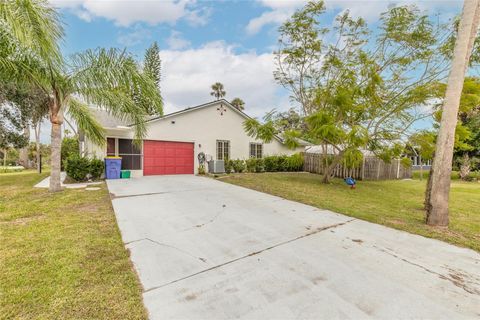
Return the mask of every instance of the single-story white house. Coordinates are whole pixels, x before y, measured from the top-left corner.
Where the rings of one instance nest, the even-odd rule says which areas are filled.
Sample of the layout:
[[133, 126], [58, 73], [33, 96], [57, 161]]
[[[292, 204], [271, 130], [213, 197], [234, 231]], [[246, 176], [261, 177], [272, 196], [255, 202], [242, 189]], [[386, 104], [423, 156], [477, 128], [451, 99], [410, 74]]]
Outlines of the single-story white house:
[[250, 117], [233, 106], [227, 101], [222, 99], [189, 108], [161, 116], [150, 118], [147, 122], [147, 132], [140, 149], [133, 144], [134, 131], [132, 124], [127, 124], [100, 109], [93, 110], [97, 119], [106, 130], [107, 142], [105, 147], [99, 146], [86, 139], [82, 144], [84, 154], [102, 159], [106, 156], [122, 156], [122, 169], [131, 170], [132, 176], [172, 174], [191, 174], [198, 173], [199, 161], [197, 156], [201, 153], [205, 154], [207, 160], [244, 159], [254, 157], [263, 157], [269, 155], [287, 155], [304, 151], [305, 143], [301, 141], [302, 146], [294, 150], [287, 148], [281, 137], [276, 136], [271, 142], [265, 143], [248, 136], [244, 129], [244, 121]]

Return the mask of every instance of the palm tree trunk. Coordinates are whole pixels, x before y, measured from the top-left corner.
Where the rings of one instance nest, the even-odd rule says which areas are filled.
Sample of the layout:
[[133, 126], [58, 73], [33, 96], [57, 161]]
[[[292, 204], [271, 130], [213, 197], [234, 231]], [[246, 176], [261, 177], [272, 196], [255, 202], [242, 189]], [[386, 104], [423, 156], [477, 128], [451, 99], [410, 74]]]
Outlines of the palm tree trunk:
[[477, 33], [480, 14], [480, 0], [465, 0], [458, 33], [455, 45], [452, 64], [447, 86], [443, 108], [440, 128], [436, 144], [435, 155], [427, 188], [425, 201], [426, 213], [426, 224], [434, 226], [448, 226], [449, 221], [448, 212], [448, 206], [452, 166], [455, 132], [457, 121], [459, 105], [466, 71], [468, 67], [470, 56]]
[[[28, 153], [28, 143], [25, 147], [20, 149], [19, 152], [19, 163], [24, 167], [28, 169], [29, 168], [30, 168], [29, 164]], [[30, 129], [29, 125], [26, 125], [23, 130], [23, 134], [24, 136], [27, 140], [28, 142], [30, 139]]]
[[36, 159], [37, 169], [40, 174], [41, 170], [41, 156], [40, 141], [41, 121], [38, 121], [38, 123], [34, 124], [35, 138], [36, 155]]
[[61, 106], [59, 106], [58, 99], [53, 99], [53, 100], [50, 106], [50, 118], [52, 126], [51, 131], [51, 168], [50, 181], [49, 192], [57, 192], [62, 190], [60, 174], [61, 174], [61, 148], [62, 134], [61, 129], [63, 121], [63, 111], [61, 110]]

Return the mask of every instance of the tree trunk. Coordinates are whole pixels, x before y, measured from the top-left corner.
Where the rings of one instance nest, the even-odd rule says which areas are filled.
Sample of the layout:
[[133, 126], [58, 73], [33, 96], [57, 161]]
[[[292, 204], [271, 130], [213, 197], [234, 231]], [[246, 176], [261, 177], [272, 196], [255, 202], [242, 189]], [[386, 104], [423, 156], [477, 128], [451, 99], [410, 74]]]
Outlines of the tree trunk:
[[469, 155], [466, 153], [465, 153], [462, 158], [459, 175], [462, 180], [466, 180], [468, 175], [470, 174], [471, 166], [471, 161]]
[[52, 126], [51, 131], [51, 168], [50, 181], [49, 192], [57, 192], [62, 190], [61, 183], [61, 148], [62, 134], [61, 130], [63, 121], [63, 112], [58, 102], [58, 99], [54, 98], [50, 105], [50, 118]]
[[9, 149], [5, 148], [3, 152], [4, 152], [3, 162], [3, 166], [6, 167], [7, 163], [7, 153], [8, 151], [7, 150]]
[[452, 167], [452, 163], [455, 131], [461, 94], [463, 87], [465, 74], [468, 67], [470, 56], [477, 33], [480, 13], [479, 5], [480, 0], [465, 0], [457, 38], [455, 45], [452, 64], [447, 86], [443, 107], [440, 127], [436, 145], [435, 156], [433, 162], [425, 199], [426, 213], [426, 224], [434, 226], [448, 226], [449, 221], [448, 214], [448, 206]]
[[323, 174], [322, 183], [328, 184], [329, 182], [330, 184], [331, 173], [332, 171], [336, 166], [340, 160], [342, 156], [342, 154], [340, 154], [336, 156], [335, 157], [331, 164], [325, 167], [324, 176]]
[[41, 119], [39, 122], [34, 125], [35, 137], [36, 155], [36, 159], [37, 169], [40, 174], [41, 170], [41, 154], [40, 141], [41, 123]]
[[[30, 168], [28, 156], [29, 145], [25, 146], [25, 147], [20, 149], [19, 152], [19, 163], [25, 168]], [[23, 133], [24, 136], [27, 140], [29, 143], [30, 137], [30, 128], [27, 124], [24, 128]]]

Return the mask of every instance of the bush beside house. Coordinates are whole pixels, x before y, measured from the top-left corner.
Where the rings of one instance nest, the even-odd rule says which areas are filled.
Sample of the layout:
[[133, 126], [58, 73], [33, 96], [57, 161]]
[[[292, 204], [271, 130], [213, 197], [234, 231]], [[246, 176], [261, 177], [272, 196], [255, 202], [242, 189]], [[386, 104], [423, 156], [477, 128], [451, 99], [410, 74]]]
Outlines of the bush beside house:
[[238, 159], [225, 161], [225, 169], [226, 173], [241, 173], [245, 171], [252, 173], [269, 172], [289, 172], [302, 171], [304, 162], [303, 156], [298, 153], [290, 156], [280, 155], [282, 156], [269, 156], [262, 158], [252, 158], [245, 160]]
[[65, 169], [68, 177], [76, 181], [85, 181], [89, 179], [95, 180], [100, 178], [104, 171], [104, 163], [102, 160], [94, 158], [90, 159], [85, 157], [81, 157], [77, 155], [72, 155], [66, 159], [65, 164]]

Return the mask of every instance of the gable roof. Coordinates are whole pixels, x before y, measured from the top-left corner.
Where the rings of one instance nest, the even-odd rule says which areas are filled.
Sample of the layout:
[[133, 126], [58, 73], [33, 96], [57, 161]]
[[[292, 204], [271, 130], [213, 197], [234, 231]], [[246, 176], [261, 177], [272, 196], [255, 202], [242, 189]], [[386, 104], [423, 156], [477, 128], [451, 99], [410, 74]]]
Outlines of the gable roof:
[[[233, 106], [231, 103], [224, 99], [218, 99], [220, 100], [215, 100], [210, 102], [195, 106], [186, 108], [178, 111], [174, 112], [161, 116], [157, 116], [150, 119], [146, 121], [146, 123], [153, 122], [157, 120], [161, 120], [169, 117], [174, 116], [193, 111], [214, 105], [220, 103], [227, 105], [228, 107], [247, 119], [252, 119], [252, 118], [242, 111]], [[132, 126], [135, 124], [131, 124], [128, 126]]]

